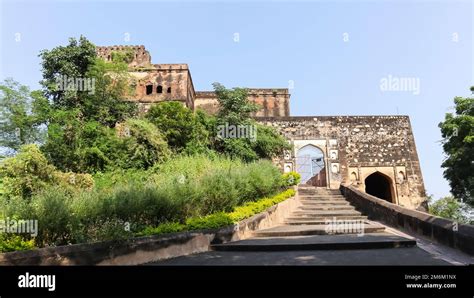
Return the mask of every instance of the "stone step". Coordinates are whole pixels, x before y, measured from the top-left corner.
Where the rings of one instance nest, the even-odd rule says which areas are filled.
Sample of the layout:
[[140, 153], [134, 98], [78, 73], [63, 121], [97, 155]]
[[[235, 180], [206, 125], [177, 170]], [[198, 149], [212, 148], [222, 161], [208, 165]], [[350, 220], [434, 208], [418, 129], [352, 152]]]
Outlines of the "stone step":
[[340, 210], [355, 210], [355, 207], [354, 207], [350, 205], [344, 205], [340, 206], [336, 205], [311, 205], [309, 206], [306, 205], [299, 207], [298, 210], [305, 211], [311, 210], [318, 211]]
[[309, 189], [303, 189], [299, 188], [298, 191], [298, 192], [313, 193], [330, 194], [340, 194], [342, 193], [338, 190], [332, 191], [321, 190]]
[[[299, 219], [294, 218], [296, 219], [289, 219], [285, 220], [284, 224], [289, 225], [323, 225], [327, 224], [327, 220], [334, 220], [332, 219], [309, 219], [303, 218], [305, 219], [297, 218]], [[364, 216], [358, 216], [360, 217], [356, 217], [343, 219], [338, 218], [337, 220], [355, 220], [366, 221], [368, 217]]]
[[300, 199], [301, 205], [306, 206], [345, 206], [350, 205], [350, 203], [344, 200], [325, 201], [319, 201], [307, 200], [301, 201]]
[[[322, 216], [307, 217], [303, 216], [291, 216], [293, 217], [289, 217], [285, 220], [288, 222], [304, 222], [319, 221], [334, 220], [334, 217]], [[357, 216], [338, 216], [337, 215], [336, 220], [367, 220], [368, 218], [367, 216], [359, 215], [361, 216], [355, 215]]]
[[291, 214], [293, 215], [302, 216], [308, 217], [309, 215], [310, 217], [315, 216], [315, 217], [320, 216], [333, 217], [350, 215], [351, 216], [357, 215], [361, 215], [361, 212], [354, 210], [339, 210], [341, 211], [335, 210], [329, 210], [327, 211], [295, 211]]
[[361, 234], [380, 232], [384, 231], [385, 227], [381, 225], [375, 224], [359, 223], [355, 223], [352, 225], [342, 225], [339, 227], [347, 227], [349, 230], [342, 230], [337, 226], [334, 227], [332, 231], [327, 229], [331, 228], [327, 225], [287, 225], [279, 226], [272, 228], [261, 230], [253, 233], [255, 237], [283, 237], [292, 236], [315, 235], [326, 235], [349, 234]]
[[332, 202], [330, 201], [339, 202], [349, 202], [343, 198], [330, 198], [332, 197], [324, 198], [301, 198], [301, 196], [299, 200], [302, 202], [328, 202], [326, 201]]
[[227, 243], [211, 245], [211, 250], [222, 251], [286, 251], [309, 250], [315, 250], [370, 249], [409, 247], [416, 246], [416, 240], [402, 237], [387, 233], [375, 233], [358, 236], [353, 234], [349, 235], [328, 235], [306, 236], [282, 237], [275, 238], [271, 237], [267, 238], [254, 238]]
[[318, 194], [335, 195], [341, 195], [343, 194], [339, 191], [319, 191], [303, 190], [298, 190], [299, 193], [309, 193]]
[[333, 198], [345, 198], [344, 196], [340, 195], [328, 195], [316, 194], [314, 195], [302, 194], [297, 195], [301, 198]]
[[341, 192], [337, 190], [338, 191], [328, 191], [314, 190], [298, 189], [298, 192], [301, 193], [319, 194], [336, 195], [341, 195]]

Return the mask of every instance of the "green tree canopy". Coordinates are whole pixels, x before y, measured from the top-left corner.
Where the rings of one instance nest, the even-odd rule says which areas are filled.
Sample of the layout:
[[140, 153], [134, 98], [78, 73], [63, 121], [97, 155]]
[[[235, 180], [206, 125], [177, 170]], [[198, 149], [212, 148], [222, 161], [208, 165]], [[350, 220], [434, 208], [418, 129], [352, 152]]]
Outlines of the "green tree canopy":
[[39, 112], [47, 105], [47, 101], [42, 95], [40, 91], [35, 91], [31, 92], [27, 86], [22, 85], [9, 78], [0, 84], [0, 146], [7, 148], [8, 153], [13, 153], [20, 148], [21, 145], [40, 142], [44, 136], [44, 130], [40, 126], [43, 121]]
[[458, 222], [465, 223], [469, 223], [473, 220], [468, 217], [469, 212], [468, 207], [466, 204], [460, 202], [451, 196], [447, 196], [436, 201], [432, 202], [430, 197], [429, 208], [429, 213], [437, 216], [445, 218], [454, 220]]
[[[248, 96], [248, 90], [244, 88], [238, 88], [228, 89], [218, 83], [213, 83], [214, 88], [220, 106], [215, 128], [226, 126], [226, 127], [243, 125], [253, 129], [256, 134], [255, 138], [244, 138], [240, 137], [234, 138], [216, 138], [214, 146], [218, 152], [224, 153], [232, 157], [236, 157], [248, 161], [253, 161], [259, 158], [272, 158], [283, 153], [283, 150], [292, 148], [288, 142], [272, 128], [259, 124], [253, 119], [252, 114], [260, 109], [258, 105], [249, 101]], [[218, 133], [216, 129], [214, 136]]]
[[447, 157], [442, 164], [444, 171], [444, 176], [450, 183], [452, 195], [457, 198], [465, 201], [472, 206], [474, 206], [474, 98], [455, 97], [454, 101], [455, 105], [455, 113], [447, 113], [444, 121], [439, 124], [443, 139], [443, 148]]
[[51, 101], [52, 106], [50, 118], [55, 118], [54, 113], [69, 110], [77, 110], [81, 119], [85, 121], [97, 121], [112, 128], [117, 123], [135, 115], [137, 110], [137, 105], [123, 100], [131, 92], [129, 88], [130, 80], [128, 73], [127, 53], [114, 53], [114, 59], [109, 62], [97, 57], [95, 50], [95, 45], [82, 36], [78, 40], [71, 38], [67, 46], [59, 46], [50, 50], [43, 50], [40, 54], [42, 61], [43, 80], [41, 82], [45, 96]]
[[193, 151], [201, 151], [199, 148], [203, 149], [208, 147], [210, 142], [209, 133], [206, 129], [205, 125], [210, 120], [206, 119], [206, 115], [199, 113], [194, 114], [191, 110], [179, 102], [172, 101], [170, 102], [164, 102], [153, 105], [145, 116], [151, 122], [156, 125], [159, 130], [163, 133], [170, 147], [177, 152], [182, 152], [193, 147]]

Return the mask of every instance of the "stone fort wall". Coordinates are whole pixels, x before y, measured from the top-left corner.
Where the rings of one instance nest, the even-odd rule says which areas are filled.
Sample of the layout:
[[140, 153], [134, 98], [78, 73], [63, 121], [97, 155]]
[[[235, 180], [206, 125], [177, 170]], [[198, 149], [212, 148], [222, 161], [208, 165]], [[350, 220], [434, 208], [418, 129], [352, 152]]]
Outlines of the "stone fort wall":
[[426, 195], [414, 138], [408, 116], [312, 116], [310, 117], [262, 117], [256, 118], [260, 123], [274, 127], [292, 143], [294, 147], [293, 152], [288, 152], [274, 161], [285, 171], [296, 170], [296, 158], [298, 150], [305, 146], [311, 145], [320, 148], [324, 153], [326, 165], [325, 170], [329, 189], [338, 189], [341, 183], [350, 183], [365, 192], [365, 178], [378, 171], [392, 182], [393, 203], [410, 208], [423, 210], [425, 206]]

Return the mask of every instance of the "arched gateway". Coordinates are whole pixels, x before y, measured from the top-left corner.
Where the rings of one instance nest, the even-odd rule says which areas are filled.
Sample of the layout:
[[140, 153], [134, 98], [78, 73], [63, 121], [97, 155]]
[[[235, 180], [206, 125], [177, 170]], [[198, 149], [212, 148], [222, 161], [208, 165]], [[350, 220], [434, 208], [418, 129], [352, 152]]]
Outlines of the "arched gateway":
[[367, 177], [365, 180], [365, 192], [369, 194], [393, 203], [394, 199], [392, 181], [389, 177], [379, 172], [375, 172]]
[[325, 187], [327, 185], [326, 178], [325, 164], [324, 155], [323, 151], [319, 148], [313, 145], [307, 145], [298, 150], [296, 157], [296, 170], [301, 176], [301, 184], [308, 183], [315, 186]]

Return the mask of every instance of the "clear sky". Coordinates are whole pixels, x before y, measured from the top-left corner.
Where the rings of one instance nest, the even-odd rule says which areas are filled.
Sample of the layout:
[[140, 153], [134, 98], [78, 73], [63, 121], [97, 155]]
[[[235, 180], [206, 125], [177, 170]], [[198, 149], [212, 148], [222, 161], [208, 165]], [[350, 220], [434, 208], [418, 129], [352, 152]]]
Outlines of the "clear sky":
[[[291, 115], [378, 115], [397, 114], [410, 115], [427, 191], [437, 197], [449, 194], [449, 187], [440, 167], [443, 157], [440, 132], [437, 126], [447, 112], [452, 111], [454, 96], [470, 96], [469, 86], [474, 85], [474, 6], [472, 1], [137, 1], [83, 1], [1, 0], [0, 79], [11, 77], [33, 88], [38, 88], [41, 75], [38, 54], [40, 50], [66, 44], [69, 37], [78, 37], [82, 34], [97, 45], [145, 45], [152, 55], [153, 63], [189, 63], [196, 90], [212, 90], [211, 83], [218, 81], [228, 87], [291, 87]], [[390, 77], [397, 79], [414, 78], [420, 87], [397, 92], [395, 85], [388, 91], [381, 90], [381, 81]]]

